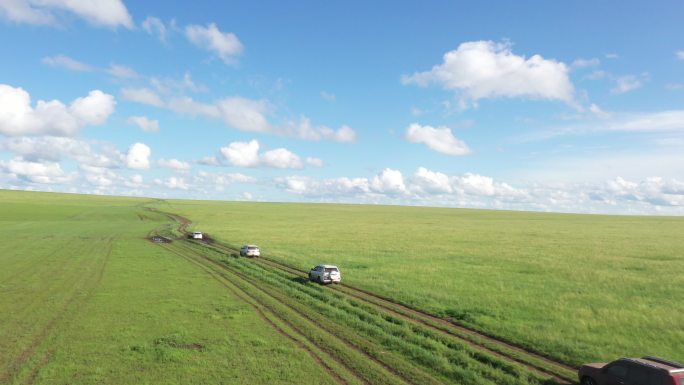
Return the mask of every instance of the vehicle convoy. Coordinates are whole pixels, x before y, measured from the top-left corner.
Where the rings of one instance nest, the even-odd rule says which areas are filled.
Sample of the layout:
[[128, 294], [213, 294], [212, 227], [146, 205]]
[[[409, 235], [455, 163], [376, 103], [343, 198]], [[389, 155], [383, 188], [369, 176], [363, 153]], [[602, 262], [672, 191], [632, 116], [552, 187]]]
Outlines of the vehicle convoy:
[[258, 246], [254, 245], [244, 245], [240, 250], [240, 255], [242, 256], [255, 257], [259, 257], [260, 255], [260, 250]]
[[316, 281], [320, 283], [340, 283], [341, 279], [341, 274], [337, 266], [331, 265], [326, 265], [322, 264], [316, 266], [310, 270], [309, 275], [309, 281]]
[[609, 363], [592, 363], [583, 365], [578, 371], [578, 375], [581, 385], [684, 385], [684, 364], [651, 356], [647, 356], [640, 358], [622, 358]]

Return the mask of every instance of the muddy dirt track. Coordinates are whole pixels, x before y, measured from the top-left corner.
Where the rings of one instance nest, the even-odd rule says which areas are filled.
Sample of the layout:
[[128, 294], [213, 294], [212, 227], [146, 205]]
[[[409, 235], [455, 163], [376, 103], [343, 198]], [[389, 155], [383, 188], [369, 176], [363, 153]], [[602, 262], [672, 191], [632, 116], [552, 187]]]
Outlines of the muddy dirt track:
[[[340, 384], [360, 383], [365, 384], [385, 383], [392, 384], [442, 384], [444, 379], [432, 374], [429, 368], [417, 366], [409, 369], [395, 367], [390, 359], [374, 353], [379, 347], [341, 332], [338, 327], [328, 320], [312, 313], [302, 304], [296, 302], [281, 290], [259, 282], [234, 267], [215, 258], [216, 253], [231, 258], [238, 254], [237, 250], [217, 240], [210, 242], [195, 241], [183, 236], [171, 244], [159, 243], [163, 247], [186, 259], [209, 274], [239, 298], [251, 305], [268, 324], [306, 352]], [[464, 344], [477, 351], [532, 373], [534, 377], [546, 379], [543, 384], [570, 384], [576, 382], [576, 368], [571, 366], [457, 323], [396, 302], [391, 299], [348, 285], [328, 285], [324, 289], [358, 302], [380, 313], [406, 323], [417, 330], [428, 330], [446, 340]], [[290, 278], [292, 282], [306, 282], [308, 273], [265, 257], [248, 260], [253, 264], [270, 271], [275, 271]], [[181, 216], [166, 213], [179, 225], [177, 230], [185, 236], [191, 221]], [[375, 371], [384, 375], [368, 377], [368, 371]], [[335, 341], [338, 347], [331, 347], [327, 341]], [[326, 342], [322, 343], [319, 335], [311, 334], [322, 334]]]

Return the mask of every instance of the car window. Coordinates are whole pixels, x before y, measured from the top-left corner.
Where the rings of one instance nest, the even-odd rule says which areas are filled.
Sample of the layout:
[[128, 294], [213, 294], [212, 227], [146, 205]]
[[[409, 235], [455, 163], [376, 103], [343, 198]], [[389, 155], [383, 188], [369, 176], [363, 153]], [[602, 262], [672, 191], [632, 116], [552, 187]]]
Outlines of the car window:
[[624, 364], [620, 363], [616, 363], [608, 367], [607, 371], [608, 375], [614, 378], [624, 379], [626, 376], [627, 372], [627, 368]]
[[637, 365], [631, 365], [628, 369], [628, 385], [649, 385], [649, 374], [648, 370], [644, 367]]
[[336, 268], [326, 268], [325, 271], [328, 272], [336, 272], [339, 270]]

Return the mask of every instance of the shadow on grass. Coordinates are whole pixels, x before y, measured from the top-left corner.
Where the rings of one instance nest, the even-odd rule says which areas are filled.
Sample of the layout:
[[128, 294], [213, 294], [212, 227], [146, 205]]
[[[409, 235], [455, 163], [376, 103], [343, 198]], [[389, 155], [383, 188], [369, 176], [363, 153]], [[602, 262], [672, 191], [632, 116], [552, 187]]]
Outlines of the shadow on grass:
[[292, 281], [297, 283], [304, 284], [308, 283], [309, 281], [309, 279], [305, 277], [295, 277], [290, 279], [292, 280]]

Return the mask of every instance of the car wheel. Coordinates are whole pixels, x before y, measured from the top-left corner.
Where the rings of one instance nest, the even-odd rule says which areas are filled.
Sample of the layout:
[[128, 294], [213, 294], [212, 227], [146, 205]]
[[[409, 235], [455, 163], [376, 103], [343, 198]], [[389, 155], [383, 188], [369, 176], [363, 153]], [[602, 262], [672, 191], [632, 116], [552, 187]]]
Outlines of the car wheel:
[[321, 284], [323, 284], [323, 281], [321, 277], [319, 275], [318, 280], [318, 282]]
[[581, 381], [581, 385], [596, 385], [596, 381], [593, 378], [586, 376], [584, 377], [583, 377]]

